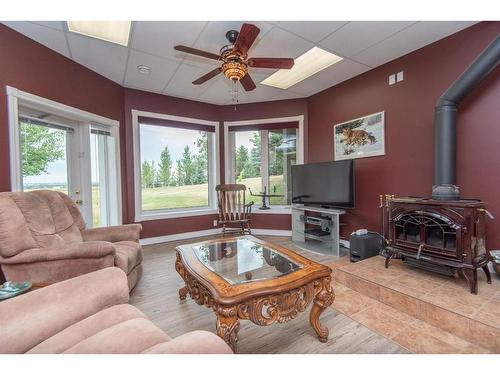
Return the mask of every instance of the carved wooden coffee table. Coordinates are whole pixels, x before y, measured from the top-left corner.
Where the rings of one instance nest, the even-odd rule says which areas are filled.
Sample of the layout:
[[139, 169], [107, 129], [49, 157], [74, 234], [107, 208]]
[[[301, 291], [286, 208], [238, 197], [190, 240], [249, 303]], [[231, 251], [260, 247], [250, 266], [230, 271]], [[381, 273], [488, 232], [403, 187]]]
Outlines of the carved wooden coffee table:
[[192, 244], [178, 246], [175, 267], [186, 284], [179, 291], [180, 300], [185, 300], [188, 293], [199, 304], [213, 309], [217, 317], [216, 327], [218, 335], [226, 341], [236, 353], [237, 335], [240, 326], [239, 319], [249, 320], [258, 325], [266, 326], [275, 322], [282, 323], [288, 322], [302, 312], [313, 302], [310, 314], [310, 323], [317, 334], [321, 342], [327, 342], [329, 330], [318, 322], [322, 312], [333, 303], [334, 295], [331, 285], [331, 268], [312, 261], [292, 251], [278, 245], [266, 242], [250, 236], [230, 237]]

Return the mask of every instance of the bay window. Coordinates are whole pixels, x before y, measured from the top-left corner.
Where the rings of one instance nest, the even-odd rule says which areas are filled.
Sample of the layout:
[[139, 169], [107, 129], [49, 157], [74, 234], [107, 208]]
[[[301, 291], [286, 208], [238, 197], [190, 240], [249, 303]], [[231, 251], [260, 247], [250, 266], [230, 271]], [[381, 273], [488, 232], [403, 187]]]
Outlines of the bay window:
[[144, 219], [207, 213], [216, 209], [215, 187], [216, 181], [216, 125], [207, 121], [163, 115], [156, 117], [152, 113], [148, 116], [134, 114], [133, 110], [136, 177], [136, 221]]
[[248, 187], [246, 200], [252, 200], [260, 205], [260, 198], [250, 196], [251, 192], [255, 194], [265, 191], [270, 194], [277, 195], [277, 197], [271, 197], [266, 203], [272, 206], [286, 206], [291, 204], [291, 166], [302, 162], [301, 126], [302, 116], [296, 120], [295, 118], [290, 121], [278, 122], [272, 122], [272, 120], [261, 120], [254, 123], [247, 121], [236, 123], [226, 123], [226, 180], [230, 183], [241, 183]]

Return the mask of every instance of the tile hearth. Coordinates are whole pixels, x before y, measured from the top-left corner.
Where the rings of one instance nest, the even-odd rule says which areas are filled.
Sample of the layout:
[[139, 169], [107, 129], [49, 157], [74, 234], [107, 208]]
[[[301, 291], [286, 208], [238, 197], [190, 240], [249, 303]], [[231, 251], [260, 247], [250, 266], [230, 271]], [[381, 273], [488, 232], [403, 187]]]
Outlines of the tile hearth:
[[470, 294], [465, 280], [452, 278], [409, 267], [398, 260], [393, 260], [388, 269], [384, 269], [384, 259], [378, 256], [356, 263], [350, 263], [346, 258], [329, 265], [334, 269], [337, 297], [333, 307], [359, 322], [393, 340], [413, 352], [500, 352], [500, 281], [496, 274], [492, 275], [492, 284], [486, 284], [483, 271], [478, 272], [478, 277], [481, 281], [478, 295]]

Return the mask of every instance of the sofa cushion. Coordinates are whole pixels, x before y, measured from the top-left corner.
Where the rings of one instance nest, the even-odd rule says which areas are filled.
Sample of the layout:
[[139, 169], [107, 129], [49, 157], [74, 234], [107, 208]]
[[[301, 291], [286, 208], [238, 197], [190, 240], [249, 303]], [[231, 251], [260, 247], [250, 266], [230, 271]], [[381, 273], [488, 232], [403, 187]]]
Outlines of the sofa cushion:
[[144, 351], [143, 354], [233, 354], [233, 352], [223, 339], [213, 333], [205, 331], [191, 331], [166, 342], [158, 344]]
[[9, 299], [0, 303], [0, 323], [15, 317], [15, 324], [0, 324], [0, 353], [24, 353], [51, 337], [82, 320], [112, 306], [127, 303], [129, 298], [126, 275], [123, 271], [115, 267], [110, 267], [74, 278]]
[[9, 193], [3, 192], [5, 193], [0, 193], [0, 256], [5, 257], [10, 257], [20, 253], [24, 250], [37, 247], [37, 244], [31, 234], [26, 224], [25, 218], [19, 208], [11, 198]]
[[[4, 274], [7, 279], [13, 281], [19, 281], [28, 280], [35, 284], [52, 284], [109, 267], [114, 267], [114, 255], [111, 254], [106, 256], [98, 258], [74, 259], [67, 259], [29, 263], [5, 264], [1, 266]], [[120, 268], [119, 272], [123, 272]]]
[[140, 279], [141, 279], [143, 272], [143, 265], [139, 263], [127, 276], [128, 280], [129, 290], [132, 291], [135, 287]]
[[127, 304], [121, 304], [103, 310], [83, 320], [72, 325], [44, 341], [27, 352], [31, 354], [47, 353], [54, 354], [62, 353], [84, 340], [102, 331], [118, 324], [132, 319], [141, 318], [147, 318], [144, 314], [136, 308]]
[[81, 341], [62, 353], [73, 354], [79, 353], [84, 354], [129, 354], [140, 353], [160, 343], [171, 340], [169, 336], [147, 319], [143, 318], [135, 318], [119, 323], [101, 331]]
[[126, 273], [129, 274], [136, 266], [142, 262], [142, 252], [140, 244], [136, 242], [127, 241], [114, 242], [115, 250], [116, 250], [115, 265], [121, 269]]
[[31, 192], [26, 192], [10, 193], [10, 198], [14, 201], [26, 220], [26, 224], [34, 238], [40, 248], [60, 248], [64, 246], [68, 243], [82, 242], [82, 238], [80, 230], [80, 222], [76, 222], [72, 213], [67, 205], [69, 204], [74, 205], [69, 198], [62, 198], [65, 196], [55, 191], [45, 190], [39, 190]]

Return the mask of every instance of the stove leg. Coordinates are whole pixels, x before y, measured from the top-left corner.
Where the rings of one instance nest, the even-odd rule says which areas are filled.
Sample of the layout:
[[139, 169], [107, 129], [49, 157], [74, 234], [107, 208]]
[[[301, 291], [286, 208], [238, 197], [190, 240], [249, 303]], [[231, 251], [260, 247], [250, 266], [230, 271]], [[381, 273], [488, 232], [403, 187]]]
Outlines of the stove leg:
[[393, 254], [388, 251], [386, 255], [385, 264], [385, 268], [388, 268], [390, 260], [393, 256]]
[[477, 279], [477, 269], [462, 269], [462, 273], [466, 279], [470, 288], [470, 293], [474, 294], [478, 294]]
[[487, 283], [490, 284], [492, 283], [491, 278], [491, 276], [489, 268], [488, 269], [488, 264], [487, 264], [483, 266], [482, 267], [482, 268], [486, 275], [487, 279]]

